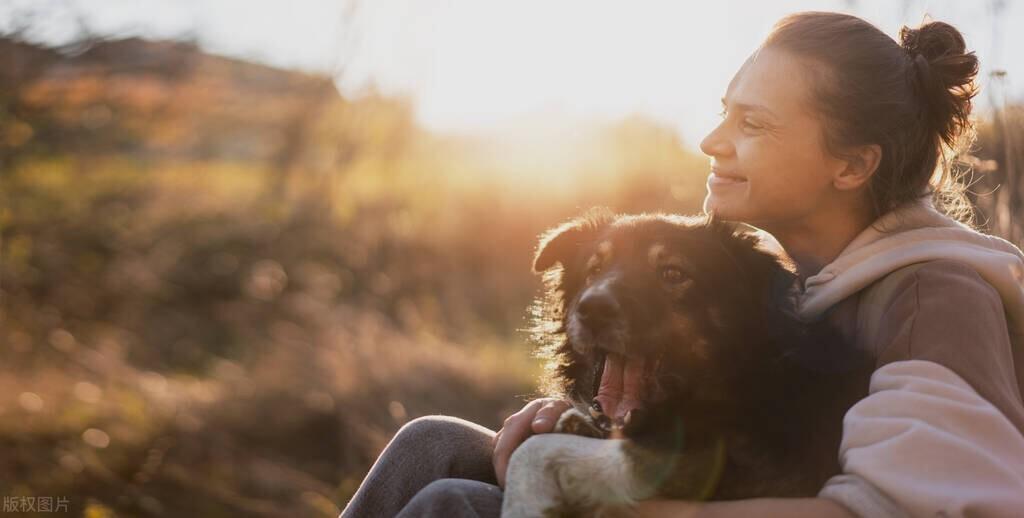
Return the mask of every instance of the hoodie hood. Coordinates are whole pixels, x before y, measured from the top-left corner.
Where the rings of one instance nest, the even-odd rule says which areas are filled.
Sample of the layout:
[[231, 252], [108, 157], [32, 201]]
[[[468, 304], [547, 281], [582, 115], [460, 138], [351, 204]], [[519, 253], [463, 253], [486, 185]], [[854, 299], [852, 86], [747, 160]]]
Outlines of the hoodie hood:
[[827, 265], [817, 274], [806, 279], [802, 291], [798, 296], [797, 314], [806, 321], [818, 317], [835, 304], [894, 271], [910, 264], [939, 259], [950, 259], [967, 264], [996, 289], [1002, 300], [1007, 317], [1012, 342], [1018, 347], [1024, 344], [1024, 255], [1019, 248], [1005, 240], [978, 232], [937, 211], [929, 197], [922, 197], [882, 216], [852, 240], [833, 262]]
[[[998, 292], [1004, 308], [1009, 335], [1014, 348], [1014, 357], [1024, 358], [1024, 253], [1016, 246], [1001, 238], [981, 233], [939, 212], [934, 206], [930, 196], [923, 196], [880, 217], [854, 238], [832, 262], [804, 281], [802, 286], [794, 285], [791, 294], [795, 301], [797, 316], [805, 321], [811, 321], [821, 317], [828, 309], [891, 273], [911, 264], [943, 259], [958, 261], [972, 268]], [[754, 233], [760, 238], [760, 246], [768, 252], [784, 255], [784, 250], [775, 238], [761, 229]], [[1024, 362], [1016, 368], [1024, 374]], [[1024, 375], [1020, 381], [1024, 388]]]

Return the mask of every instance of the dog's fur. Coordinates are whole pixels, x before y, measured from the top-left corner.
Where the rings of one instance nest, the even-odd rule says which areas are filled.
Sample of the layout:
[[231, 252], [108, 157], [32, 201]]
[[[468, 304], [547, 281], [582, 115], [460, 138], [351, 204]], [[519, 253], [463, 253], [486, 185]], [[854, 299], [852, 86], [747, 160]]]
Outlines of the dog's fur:
[[[756, 239], [727, 224], [704, 218], [663, 215], [615, 216], [607, 212], [593, 212], [546, 233], [535, 256], [534, 270], [545, 275], [546, 295], [534, 306], [535, 336], [549, 365], [549, 392], [574, 402], [577, 407], [563, 414], [556, 430], [582, 436], [546, 434], [531, 438], [518, 449], [509, 464], [503, 516], [585, 514], [651, 497], [725, 500], [738, 498], [813, 496], [839, 468], [837, 457], [844, 411], [866, 394], [872, 363], [865, 353], [853, 349], [825, 320], [804, 324], [793, 314], [795, 275], [775, 256], [760, 248]], [[616, 423], [594, 406], [606, 354], [645, 359], [643, 407]], [[583, 298], [600, 298], [606, 307], [600, 322], [595, 323], [592, 304], [585, 315], [580, 312]]]

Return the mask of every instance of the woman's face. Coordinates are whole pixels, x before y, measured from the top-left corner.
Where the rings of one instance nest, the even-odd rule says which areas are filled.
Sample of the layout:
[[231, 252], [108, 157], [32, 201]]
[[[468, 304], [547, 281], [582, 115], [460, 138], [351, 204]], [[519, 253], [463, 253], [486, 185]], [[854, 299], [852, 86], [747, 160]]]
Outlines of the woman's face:
[[845, 162], [830, 155], [824, 147], [822, 123], [816, 118], [810, 101], [811, 93], [805, 64], [789, 53], [768, 48], [752, 56], [735, 75], [723, 99], [723, 120], [701, 143], [701, 150], [712, 158], [711, 173], [708, 177], [704, 211], [725, 220], [740, 221], [767, 229], [801, 224], [834, 199], [833, 176], [845, 166]]

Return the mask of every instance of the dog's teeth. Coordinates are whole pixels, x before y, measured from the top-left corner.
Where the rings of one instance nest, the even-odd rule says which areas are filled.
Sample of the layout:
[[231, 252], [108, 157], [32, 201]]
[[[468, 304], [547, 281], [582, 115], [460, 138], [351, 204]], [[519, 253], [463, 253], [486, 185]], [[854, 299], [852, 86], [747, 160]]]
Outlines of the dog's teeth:
[[631, 423], [633, 415], [633, 410], [630, 410], [625, 416], [623, 420], [623, 426], [627, 426]]
[[597, 399], [593, 399], [591, 405], [591, 410], [596, 412], [600, 414], [604, 414], [603, 408], [599, 401]]
[[626, 424], [629, 425], [635, 426], [642, 423], [647, 415], [645, 409], [641, 408], [637, 408], [632, 410], [627, 414], [626, 419]]

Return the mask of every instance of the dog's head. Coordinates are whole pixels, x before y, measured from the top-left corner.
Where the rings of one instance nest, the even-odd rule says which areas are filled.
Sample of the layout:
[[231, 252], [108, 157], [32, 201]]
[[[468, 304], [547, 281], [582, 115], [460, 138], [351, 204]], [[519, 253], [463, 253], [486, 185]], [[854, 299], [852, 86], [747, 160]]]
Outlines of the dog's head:
[[757, 239], [711, 218], [664, 215], [615, 216], [606, 212], [594, 212], [549, 231], [542, 238], [534, 261], [534, 271], [546, 274], [547, 294], [538, 314], [540, 339], [548, 341], [544, 350], [551, 361], [553, 385], [558, 392], [584, 405], [591, 405], [612, 423], [629, 423], [643, 409], [653, 410], [667, 402], [679, 407], [680, 402], [708, 417], [702, 407], [714, 407], [718, 413], [743, 412], [728, 405], [750, 399], [736, 393], [746, 388], [756, 367], [777, 351], [758, 350], [758, 343], [772, 327], [770, 311], [786, 311], [785, 295], [793, 284], [793, 276], [775, 256], [759, 248]]

